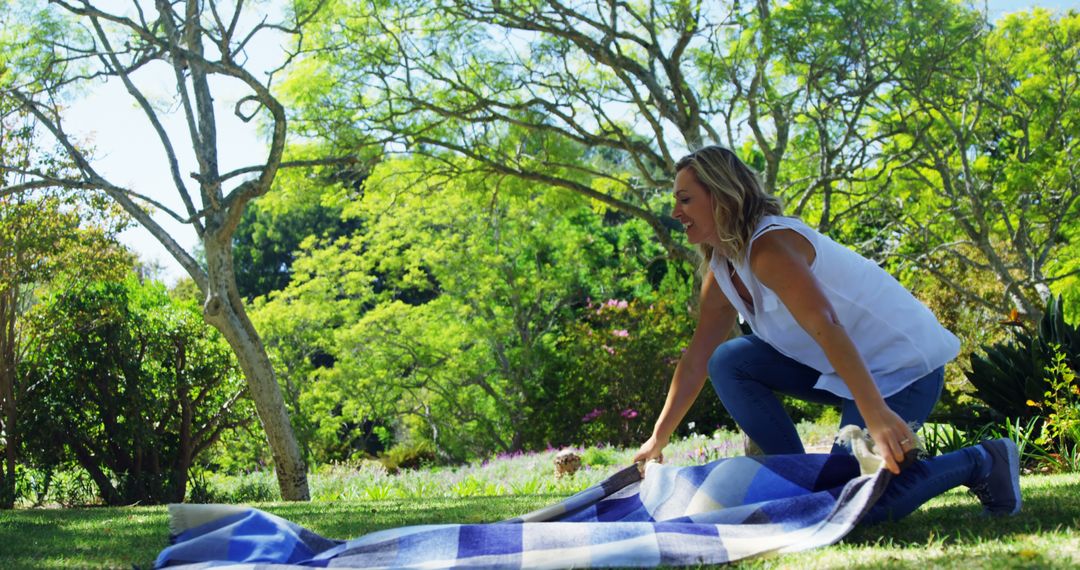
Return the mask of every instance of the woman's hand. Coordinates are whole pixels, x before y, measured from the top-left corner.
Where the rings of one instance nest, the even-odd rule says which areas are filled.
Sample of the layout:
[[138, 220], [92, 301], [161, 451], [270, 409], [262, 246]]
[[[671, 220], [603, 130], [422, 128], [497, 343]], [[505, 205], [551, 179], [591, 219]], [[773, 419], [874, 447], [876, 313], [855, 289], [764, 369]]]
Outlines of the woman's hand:
[[663, 463], [663, 455], [662, 450], [667, 445], [667, 440], [662, 443], [654, 435], [647, 440], [639, 449], [637, 453], [633, 456], [633, 462], [637, 464], [642, 476], [644, 476], [644, 466], [649, 461], [654, 460]]
[[916, 437], [909, 425], [886, 405], [882, 405], [879, 409], [869, 413], [862, 413], [867, 424], [867, 428], [875, 444], [875, 451], [884, 459], [887, 469], [894, 474], [900, 474], [900, 465], [904, 460], [907, 453], [916, 448]]

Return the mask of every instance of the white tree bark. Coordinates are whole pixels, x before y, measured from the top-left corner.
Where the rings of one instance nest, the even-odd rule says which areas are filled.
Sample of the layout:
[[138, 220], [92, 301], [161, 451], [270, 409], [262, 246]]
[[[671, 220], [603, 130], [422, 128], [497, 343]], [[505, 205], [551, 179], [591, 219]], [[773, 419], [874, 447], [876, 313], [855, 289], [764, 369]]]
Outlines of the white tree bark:
[[[3, 85], [3, 95], [17, 101], [55, 140], [76, 166], [77, 175], [61, 178], [26, 165], [0, 164], [22, 175], [23, 182], [0, 189], [0, 195], [48, 187], [104, 191], [165, 247], [196, 283], [205, 296], [204, 318], [224, 335], [240, 363], [270, 446], [284, 500], [309, 500], [306, 469], [275, 374], [263, 344], [248, 317], [236, 288], [232, 257], [232, 236], [247, 203], [268, 191], [282, 162], [286, 131], [286, 112], [268, 88], [273, 75], [263, 83], [244, 67], [246, 47], [257, 33], [270, 29], [296, 35], [313, 13], [296, 13], [292, 22], [270, 23], [242, 17], [243, 2], [221, 7], [213, 0], [136, 0], [126, 12], [110, 12], [89, 0], [49, 0], [76, 21], [86, 35], [53, 35], [54, 58], [44, 62], [37, 77], [18, 77]], [[65, 87], [102, 78], [121, 82], [154, 130], [167, 159], [170, 176], [186, 211], [183, 215], [159, 202], [111, 182], [95, 170], [93, 162], [64, 129], [60, 103]], [[211, 76], [225, 77], [242, 82], [251, 91], [234, 110], [245, 123], [260, 113], [271, 135], [265, 162], [223, 174], [219, 171], [217, 129]], [[187, 139], [165, 129], [160, 113], [135, 83], [134, 75], [154, 61], [170, 64], [176, 80], [176, 104], [186, 119]], [[205, 268], [152, 217], [150, 207], [194, 228], [206, 255]], [[190, 145], [197, 162], [192, 189], [183, 175], [175, 144]]]

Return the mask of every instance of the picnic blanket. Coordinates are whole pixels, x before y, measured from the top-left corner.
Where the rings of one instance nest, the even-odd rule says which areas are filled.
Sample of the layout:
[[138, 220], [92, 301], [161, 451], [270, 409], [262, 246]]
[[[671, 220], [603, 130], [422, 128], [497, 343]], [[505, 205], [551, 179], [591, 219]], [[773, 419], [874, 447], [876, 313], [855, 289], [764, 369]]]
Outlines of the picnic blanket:
[[171, 505], [173, 544], [158, 555], [157, 566], [253, 568], [339, 567], [356, 568], [519, 568], [642, 567], [724, 563], [764, 554], [793, 552], [832, 544], [847, 534], [880, 496], [891, 475], [883, 469], [861, 474], [859, 461], [852, 455], [805, 454], [721, 459], [705, 465], [679, 467], [650, 463], [643, 480], [635, 465], [622, 470], [606, 480], [552, 506], [500, 523], [419, 525], [380, 531], [347, 541], [330, 540], [276, 516], [253, 508], [207, 505]]

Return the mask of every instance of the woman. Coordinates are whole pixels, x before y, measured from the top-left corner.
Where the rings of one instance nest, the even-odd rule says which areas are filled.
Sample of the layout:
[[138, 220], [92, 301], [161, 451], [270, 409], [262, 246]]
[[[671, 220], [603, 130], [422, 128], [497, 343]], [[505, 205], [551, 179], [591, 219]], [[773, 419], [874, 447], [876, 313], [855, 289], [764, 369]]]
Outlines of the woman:
[[[756, 175], [729, 150], [710, 145], [685, 157], [676, 164], [674, 217], [684, 224], [689, 242], [699, 245], [708, 269], [701, 288], [699, 322], [690, 344], [676, 368], [667, 399], [650, 438], [635, 455], [635, 461], [662, 460], [662, 450], [704, 385], [706, 370], [724, 406], [751, 439], [767, 454], [803, 453], [803, 445], [774, 391], [810, 401], [841, 405], [841, 424], [865, 426], [891, 472], [900, 473], [899, 464], [916, 441], [910, 425], [924, 422], [940, 396], [944, 365], [958, 354], [959, 340], [940, 325], [932, 313], [880, 267], [792, 218], [782, 217], [779, 200], [763, 191]], [[725, 342], [739, 314], [754, 332]]]

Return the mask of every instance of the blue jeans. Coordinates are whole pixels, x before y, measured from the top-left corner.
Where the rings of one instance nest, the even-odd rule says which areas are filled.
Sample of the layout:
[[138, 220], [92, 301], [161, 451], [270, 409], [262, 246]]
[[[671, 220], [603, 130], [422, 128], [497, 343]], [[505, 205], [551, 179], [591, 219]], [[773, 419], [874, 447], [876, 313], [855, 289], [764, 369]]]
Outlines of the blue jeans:
[[863, 519], [860, 524], [873, 524], [884, 521], [897, 520], [911, 513], [928, 500], [960, 485], [970, 485], [985, 478], [989, 472], [992, 461], [987, 453], [979, 446], [974, 446], [924, 460], [916, 461], [902, 469], [901, 473], [891, 480], [882, 495]]
[[[804, 453], [804, 448], [791, 419], [781, 405], [776, 393], [785, 394], [805, 401], [842, 406], [840, 425], [866, 425], [853, 401], [813, 387], [821, 373], [784, 355], [753, 334], [726, 341], [717, 348], [709, 361], [708, 368], [712, 384], [725, 408], [744, 431], [767, 455]], [[944, 368], [940, 367], [885, 400], [888, 406], [907, 422], [924, 423], [940, 396], [944, 379]]]
[[[841, 425], [866, 426], [853, 401], [813, 387], [819, 376], [819, 372], [784, 355], [756, 336], [746, 335], [720, 344], [709, 361], [710, 378], [721, 401], [738, 424], [766, 455], [804, 453], [804, 448], [793, 423], [781, 405], [776, 392], [807, 401], [841, 406]], [[989, 456], [977, 446], [912, 463], [890, 482], [882, 496], [862, 522], [869, 524], [902, 518], [930, 499], [957, 486], [979, 480], [990, 468]], [[924, 423], [941, 394], [944, 378], [944, 367], [940, 367], [885, 400], [890, 408], [908, 422]], [[833, 452], [847, 452], [846, 448], [834, 445]]]

